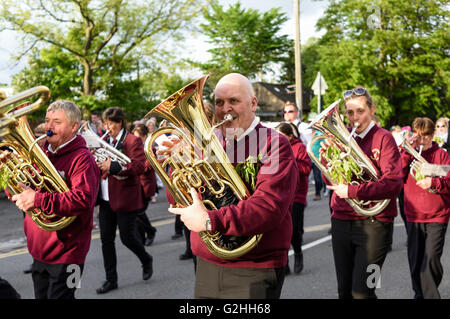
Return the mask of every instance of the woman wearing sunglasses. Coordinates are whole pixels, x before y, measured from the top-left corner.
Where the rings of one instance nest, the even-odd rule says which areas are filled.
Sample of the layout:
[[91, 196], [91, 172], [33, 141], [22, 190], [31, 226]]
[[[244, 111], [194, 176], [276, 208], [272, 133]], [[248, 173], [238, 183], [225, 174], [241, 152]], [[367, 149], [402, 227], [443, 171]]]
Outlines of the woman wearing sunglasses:
[[[356, 127], [354, 137], [362, 151], [368, 156], [378, 173], [378, 180], [357, 185], [350, 185], [340, 184], [327, 187], [334, 190], [331, 201], [332, 216], [331, 221], [332, 244], [337, 278], [339, 298], [356, 298], [361, 299], [376, 298], [375, 289], [378, 284], [377, 278], [373, 276], [374, 270], [378, 269], [380, 274], [386, 256], [391, 246], [393, 231], [393, 220], [397, 214], [396, 199], [401, 190], [402, 186], [400, 154], [394, 138], [390, 132], [377, 126], [372, 119], [375, 112], [375, 106], [368, 91], [362, 87], [357, 87], [344, 93], [345, 113], [352, 127]], [[360, 200], [377, 200], [390, 199], [388, 206], [380, 213], [373, 217], [368, 217], [357, 214], [345, 200], [345, 198], [354, 198]]]
[[[450, 172], [444, 177], [425, 177], [421, 179], [417, 173], [414, 178], [410, 173], [410, 166], [414, 159], [410, 154], [402, 149], [402, 165], [405, 182], [404, 191], [404, 207], [407, 223], [408, 245], [408, 259], [415, 299], [431, 298], [436, 299], [441, 298], [438, 288], [443, 276], [443, 269], [440, 259], [443, 252], [444, 241], [450, 214]], [[411, 146], [419, 151], [424, 159], [431, 164], [450, 165], [450, 156], [433, 141], [434, 125], [432, 120], [425, 117], [415, 119], [412, 125], [413, 135], [410, 140]]]
[[441, 117], [436, 121], [436, 125], [435, 129], [434, 136], [438, 142], [439, 146], [443, 148], [447, 151], [448, 154], [450, 154], [450, 141], [449, 134], [450, 136], [449, 126], [449, 122], [448, 118], [445, 118]]

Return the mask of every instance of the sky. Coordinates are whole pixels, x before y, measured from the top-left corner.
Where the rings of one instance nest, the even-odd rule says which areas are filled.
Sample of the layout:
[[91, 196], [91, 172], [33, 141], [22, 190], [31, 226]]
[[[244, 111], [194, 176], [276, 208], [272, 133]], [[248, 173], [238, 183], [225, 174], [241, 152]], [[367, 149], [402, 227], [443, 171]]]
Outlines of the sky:
[[[15, 34], [11, 32], [5, 31], [0, 33], [0, 84], [5, 84], [10, 85], [12, 76], [20, 71], [26, 64], [26, 58], [24, 58], [18, 63], [11, 60], [11, 55], [18, 50], [18, 44], [15, 40]], [[317, 21], [322, 15], [328, 3], [327, 0], [318, 1], [316, 0], [302, 0], [300, 3], [300, 37], [302, 45], [311, 37], [319, 37], [324, 33], [315, 31], [315, 25]], [[285, 13], [288, 20], [283, 24], [280, 34], [287, 34], [290, 38], [295, 39], [294, 0], [240, 0], [242, 8], [249, 8], [256, 9], [262, 12], [268, 11], [272, 8], [281, 8], [281, 11]], [[207, 49], [208, 45], [202, 37], [190, 41], [190, 49], [186, 50], [186, 54], [193, 56], [199, 60], [206, 61], [208, 57]], [[219, 0], [226, 10], [229, 5], [238, 2], [235, 0]]]

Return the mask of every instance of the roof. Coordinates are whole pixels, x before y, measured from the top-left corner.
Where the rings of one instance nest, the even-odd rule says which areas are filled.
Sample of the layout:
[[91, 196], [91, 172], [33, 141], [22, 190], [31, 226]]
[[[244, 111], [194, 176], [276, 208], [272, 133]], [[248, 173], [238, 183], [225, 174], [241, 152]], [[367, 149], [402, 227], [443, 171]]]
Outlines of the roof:
[[262, 82], [255, 82], [252, 84], [257, 85], [261, 85], [278, 98], [284, 102], [290, 101], [295, 103], [295, 90], [289, 89], [287, 85], [278, 84], [274, 84]]

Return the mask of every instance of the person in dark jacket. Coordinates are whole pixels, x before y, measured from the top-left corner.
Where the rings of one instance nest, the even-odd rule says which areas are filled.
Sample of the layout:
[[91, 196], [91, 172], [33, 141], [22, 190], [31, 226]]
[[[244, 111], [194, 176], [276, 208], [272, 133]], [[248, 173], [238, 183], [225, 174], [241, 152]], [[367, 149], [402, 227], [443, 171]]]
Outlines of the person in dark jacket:
[[[294, 252], [294, 273], [298, 274], [301, 272], [304, 266], [302, 248], [304, 228], [304, 211], [306, 204], [306, 200], [308, 189], [308, 177], [311, 171], [311, 161], [306, 151], [306, 148], [299, 138], [296, 138], [294, 132], [295, 126], [291, 123], [282, 123], [277, 126], [276, 130], [287, 137], [290, 142], [296, 161], [299, 173], [292, 210], [292, 214], [293, 232], [291, 242]], [[287, 273], [290, 273], [289, 262], [287, 262], [286, 269]]]
[[47, 138], [44, 148], [46, 154], [69, 188], [69, 192], [55, 193], [49, 193], [41, 190], [37, 192], [28, 187], [23, 186], [23, 192], [12, 197], [18, 208], [25, 212], [37, 207], [47, 213], [53, 213], [61, 217], [76, 216], [73, 222], [63, 229], [55, 231], [42, 230], [27, 213], [24, 220], [24, 229], [27, 239], [27, 247], [33, 258], [32, 275], [35, 295], [36, 299], [74, 298], [75, 290], [80, 284], [79, 280], [73, 285], [67, 285], [68, 277], [76, 272], [81, 277], [86, 257], [90, 246], [93, 223], [93, 211], [99, 189], [99, 178], [100, 172], [91, 153], [86, 146], [85, 140], [77, 134], [81, 117], [81, 113], [78, 107], [71, 101], [59, 100], [54, 102], [48, 107], [45, 119], [45, 131], [52, 131], [53, 135]]
[[[442, 256], [446, 232], [450, 215], [450, 172], [445, 177], [432, 177], [420, 176], [420, 171], [410, 171], [410, 166], [414, 159], [412, 155], [402, 149], [402, 163], [404, 182], [404, 207], [407, 223], [408, 245], [408, 258], [415, 299], [429, 298], [438, 299], [440, 295], [438, 288], [443, 276], [443, 268], [440, 260]], [[421, 155], [429, 164], [450, 165], [450, 155], [435, 142], [433, 142], [434, 124], [431, 119], [423, 117], [415, 119], [412, 125], [413, 135], [411, 139], [411, 147], [418, 149], [422, 147]]]
[[[153, 243], [155, 236], [157, 230], [152, 225], [146, 213], [148, 207], [150, 202], [154, 196], [157, 188], [156, 175], [155, 171], [147, 159], [145, 162], [145, 169], [144, 173], [140, 175], [140, 179], [142, 187], [142, 191], [144, 198], [144, 207], [141, 212], [137, 216], [137, 224], [138, 232], [144, 242], [145, 246], [149, 246]], [[143, 145], [148, 135], [148, 131], [147, 127], [143, 124], [138, 124], [133, 128], [132, 132], [135, 136], [139, 137], [142, 141]], [[153, 153], [156, 150], [153, 148]]]
[[137, 256], [142, 266], [142, 277], [144, 281], [150, 279], [153, 273], [153, 257], [146, 251], [142, 242], [138, 237], [136, 229], [136, 216], [145, 206], [140, 179], [140, 175], [144, 173], [146, 160], [142, 140], [126, 131], [125, 115], [120, 107], [110, 107], [104, 111], [103, 116], [104, 125], [109, 132], [106, 141], [113, 147], [124, 153], [131, 161], [126, 164], [122, 164], [118, 161], [112, 161], [109, 157], [106, 161], [97, 163], [102, 172], [102, 176], [99, 201], [100, 205], [99, 222], [106, 279], [102, 286], [97, 289], [97, 293], [102, 294], [118, 288], [117, 258], [116, 257], [115, 242], [116, 229], [119, 228], [120, 238], [123, 244]]

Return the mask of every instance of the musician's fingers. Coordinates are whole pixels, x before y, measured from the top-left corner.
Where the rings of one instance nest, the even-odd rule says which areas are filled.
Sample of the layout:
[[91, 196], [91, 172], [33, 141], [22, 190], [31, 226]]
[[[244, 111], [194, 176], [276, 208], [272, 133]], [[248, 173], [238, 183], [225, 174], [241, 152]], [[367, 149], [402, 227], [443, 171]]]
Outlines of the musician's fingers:
[[19, 181], [18, 185], [22, 190], [26, 190], [31, 188], [29, 187], [24, 184], [20, 182]]
[[172, 148], [176, 143], [173, 141], [169, 140], [165, 140], [161, 142], [161, 146], [167, 147], [168, 148]]
[[200, 197], [199, 197], [198, 193], [195, 188], [191, 187], [190, 190], [191, 196], [193, 200], [193, 205], [196, 204], [201, 203]]

